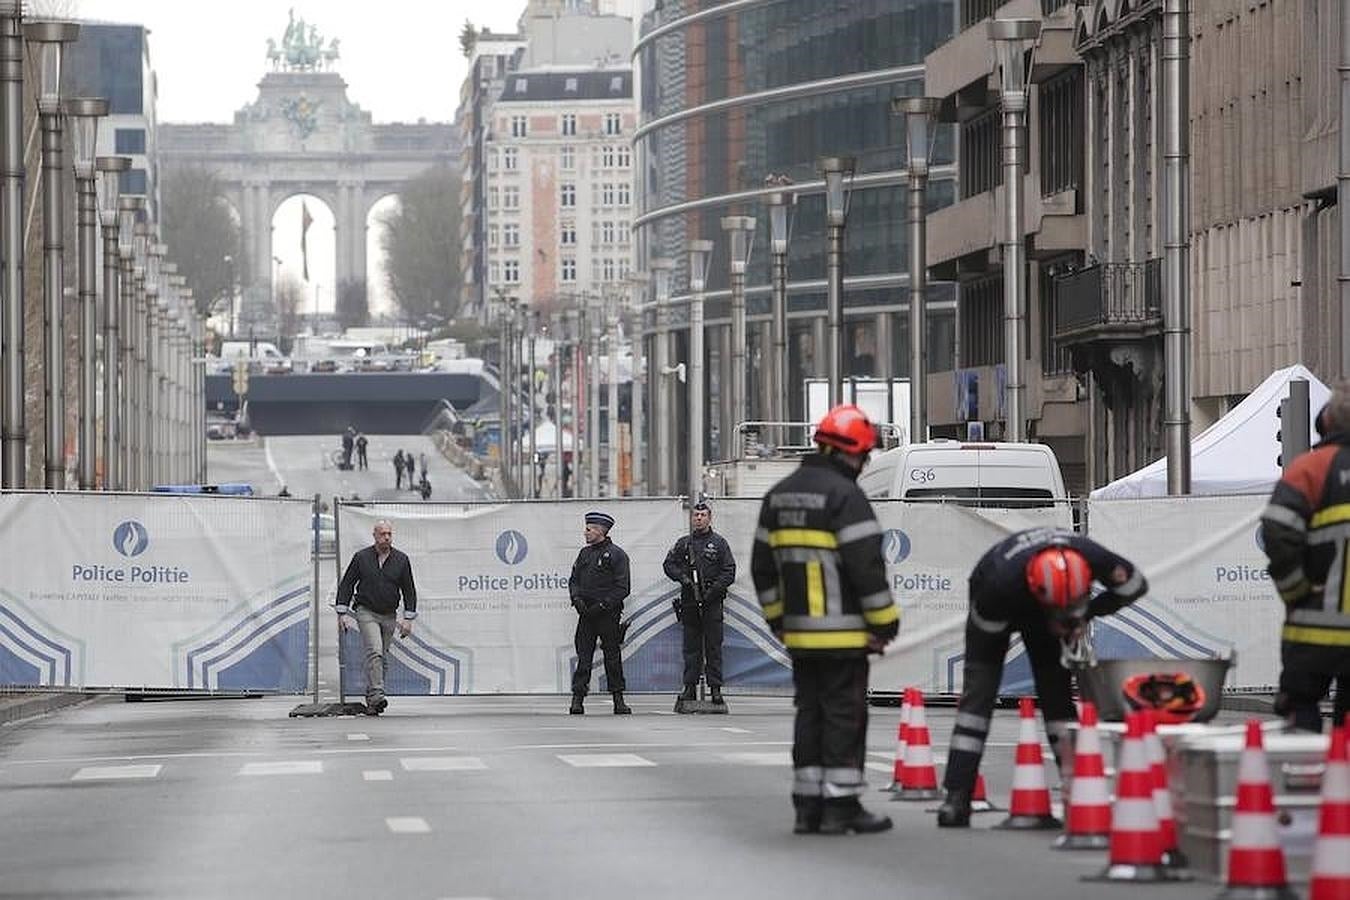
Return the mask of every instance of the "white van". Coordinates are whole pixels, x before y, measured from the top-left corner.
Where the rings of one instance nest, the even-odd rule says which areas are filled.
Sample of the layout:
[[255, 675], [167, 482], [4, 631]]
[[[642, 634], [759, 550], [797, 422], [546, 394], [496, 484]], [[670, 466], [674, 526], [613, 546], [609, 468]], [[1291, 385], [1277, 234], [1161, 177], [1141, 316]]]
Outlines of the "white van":
[[970, 443], [947, 440], [936, 440], [925, 443], [905, 445], [873, 456], [859, 477], [858, 484], [870, 499], [932, 500], [954, 502], [964, 505], [1008, 508], [1047, 507], [1068, 500], [1060, 467], [1052, 449], [1045, 444], [994, 442]]
[[226, 341], [222, 342], [220, 356], [221, 360], [231, 360], [239, 358], [250, 358], [266, 360], [279, 360], [285, 357], [273, 343], [264, 341]]

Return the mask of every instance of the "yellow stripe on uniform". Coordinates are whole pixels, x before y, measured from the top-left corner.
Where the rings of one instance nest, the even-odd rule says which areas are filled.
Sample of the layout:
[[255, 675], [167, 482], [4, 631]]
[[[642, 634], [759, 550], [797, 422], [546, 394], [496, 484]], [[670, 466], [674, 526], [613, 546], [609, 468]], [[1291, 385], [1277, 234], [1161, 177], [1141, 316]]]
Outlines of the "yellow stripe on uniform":
[[1337, 646], [1350, 647], [1350, 629], [1344, 629], [1322, 628], [1310, 626], [1284, 625], [1282, 632], [1282, 640], [1298, 643], [1326, 646]]
[[817, 650], [862, 648], [866, 646], [868, 633], [864, 631], [846, 631], [830, 632], [787, 632], [784, 640], [785, 646], [790, 649]]
[[866, 622], [870, 625], [875, 626], [883, 626], [899, 620], [899, 611], [897, 607], [893, 605], [880, 609], [870, 610], [864, 610], [863, 614]]
[[819, 562], [812, 562], [805, 565], [806, 583], [807, 615], [814, 617], [821, 617], [825, 615], [825, 592], [823, 578], [823, 568]]
[[779, 529], [770, 532], [768, 537], [771, 548], [788, 547], [806, 547], [828, 549], [835, 549], [839, 546], [834, 532], [816, 529]]
[[782, 601], [777, 601], [764, 605], [762, 608], [765, 619], [769, 620], [781, 618], [784, 614], [784, 605]]
[[1333, 524], [1350, 522], [1350, 502], [1328, 506], [1315, 512], [1309, 522], [1309, 528], [1314, 529]]

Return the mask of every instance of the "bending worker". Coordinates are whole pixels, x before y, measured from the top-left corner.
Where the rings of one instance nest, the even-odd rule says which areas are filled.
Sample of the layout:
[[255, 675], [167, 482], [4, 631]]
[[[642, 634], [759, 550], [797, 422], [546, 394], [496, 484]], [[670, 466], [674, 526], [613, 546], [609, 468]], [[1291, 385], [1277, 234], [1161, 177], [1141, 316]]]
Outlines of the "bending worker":
[[[1013, 631], [1020, 633], [1030, 662], [1050, 745], [1059, 761], [1059, 743], [1076, 717], [1069, 672], [1060, 659], [1063, 645], [1085, 640], [1087, 621], [1093, 617], [1112, 614], [1145, 594], [1148, 582], [1132, 563], [1085, 537], [1056, 528], [1036, 528], [1016, 533], [994, 545], [976, 564], [969, 579], [969, 610], [965, 633], [963, 683], [944, 779], [946, 797], [938, 812], [939, 827], [969, 827], [972, 795]], [[1092, 598], [1094, 580], [1105, 589]]]
[[683, 690], [679, 699], [694, 700], [699, 676], [705, 673], [713, 704], [723, 704], [722, 685], [723, 603], [736, 576], [736, 564], [728, 542], [711, 528], [712, 513], [707, 503], [700, 501], [690, 511], [690, 532], [680, 537], [666, 556], [663, 569], [667, 577], [681, 584], [680, 596], [676, 603], [676, 614], [683, 631]]

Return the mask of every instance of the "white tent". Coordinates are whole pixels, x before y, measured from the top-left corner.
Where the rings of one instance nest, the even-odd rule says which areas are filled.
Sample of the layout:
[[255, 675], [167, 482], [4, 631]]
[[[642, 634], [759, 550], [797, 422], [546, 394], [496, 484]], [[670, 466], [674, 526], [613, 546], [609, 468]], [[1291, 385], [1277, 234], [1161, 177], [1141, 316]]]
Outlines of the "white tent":
[[[539, 453], [551, 453], [557, 448], [557, 429], [554, 423], [546, 420], [538, 425], [535, 430], [535, 450]], [[574, 450], [575, 446], [574, 436], [570, 429], [563, 429], [563, 448], [565, 452]], [[521, 441], [521, 448], [528, 451], [528, 437]]]
[[[1192, 494], [1258, 493], [1271, 491], [1281, 474], [1277, 462], [1281, 449], [1276, 437], [1279, 426], [1277, 413], [1281, 401], [1288, 396], [1288, 382], [1296, 377], [1309, 381], [1310, 419], [1314, 419], [1330, 397], [1330, 389], [1301, 364], [1275, 371], [1228, 413], [1192, 440]], [[1167, 461], [1165, 457], [1139, 470], [1091, 492], [1092, 499], [1115, 499], [1163, 496], [1167, 495]], [[1310, 443], [1317, 443], [1318, 437], [1310, 426]]]

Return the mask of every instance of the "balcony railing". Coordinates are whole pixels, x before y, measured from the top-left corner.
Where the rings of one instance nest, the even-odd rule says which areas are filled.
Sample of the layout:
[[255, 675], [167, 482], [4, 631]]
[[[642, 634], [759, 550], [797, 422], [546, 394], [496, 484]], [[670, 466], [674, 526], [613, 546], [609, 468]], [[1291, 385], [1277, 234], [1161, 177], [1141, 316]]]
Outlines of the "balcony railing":
[[1161, 319], [1161, 259], [1152, 259], [1141, 262], [1098, 264], [1055, 279], [1055, 335], [1060, 338], [1104, 326], [1145, 326], [1158, 324]]

